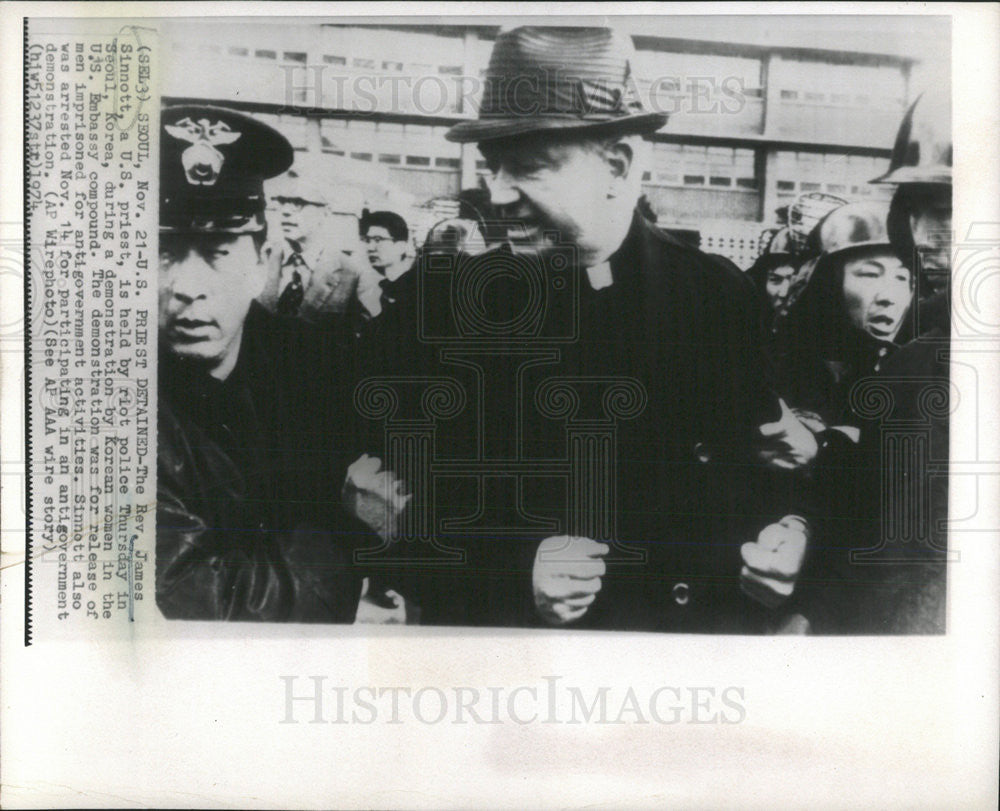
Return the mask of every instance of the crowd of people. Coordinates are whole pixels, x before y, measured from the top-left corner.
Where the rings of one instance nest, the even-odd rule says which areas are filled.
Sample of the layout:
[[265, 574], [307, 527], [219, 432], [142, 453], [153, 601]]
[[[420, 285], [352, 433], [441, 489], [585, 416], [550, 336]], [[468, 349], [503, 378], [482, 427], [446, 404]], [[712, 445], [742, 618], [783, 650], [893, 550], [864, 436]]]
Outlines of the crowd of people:
[[[798, 197], [749, 270], [701, 252], [657, 228], [641, 189], [650, 135], [667, 121], [626, 90], [634, 58], [630, 41], [608, 29], [522, 27], [502, 33], [495, 43], [479, 117], [453, 126], [448, 139], [477, 145], [490, 170], [485, 188], [463, 192], [460, 216], [435, 225], [418, 250], [402, 212], [366, 209], [359, 219], [360, 250], [343, 250], [327, 238], [326, 208], [338, 191], [297, 170], [286, 138], [247, 114], [212, 106], [167, 107], [162, 111], [157, 601], [167, 618], [569, 627], [721, 633], [943, 633], [947, 477], [927, 459], [947, 459], [951, 145], [948, 106], [926, 93], [905, 114], [883, 183], [895, 187], [889, 210], [819, 194]], [[893, 425], [921, 429], [917, 454], [898, 454]], [[431, 448], [399, 437], [431, 422]], [[281, 233], [266, 232], [265, 179]], [[600, 436], [604, 454], [578, 451], [586, 436]], [[441, 390], [450, 392], [453, 408], [436, 405]]]

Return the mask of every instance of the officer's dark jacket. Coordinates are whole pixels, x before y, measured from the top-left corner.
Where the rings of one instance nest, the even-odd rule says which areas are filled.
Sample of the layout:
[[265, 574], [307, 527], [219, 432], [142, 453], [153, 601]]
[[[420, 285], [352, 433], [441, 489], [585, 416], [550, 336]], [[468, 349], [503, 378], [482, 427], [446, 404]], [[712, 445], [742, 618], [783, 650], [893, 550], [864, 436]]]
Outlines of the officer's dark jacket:
[[338, 450], [343, 444], [345, 409], [337, 394], [342, 382], [329, 374], [316, 374], [337, 355], [323, 343], [330, 338], [294, 320], [274, 317], [254, 303], [246, 321], [237, 366], [224, 383], [164, 354], [160, 360], [159, 385], [157, 552], [157, 603], [167, 618], [352, 622], [360, 593], [360, 577], [352, 565], [351, 548], [367, 541], [364, 529], [345, 516], [338, 502], [345, 462]]
[[[739, 593], [740, 545], [787, 511], [797, 498], [792, 481], [763, 471], [749, 447], [758, 426], [779, 416], [761, 349], [761, 326], [751, 282], [739, 273], [665, 235], [637, 214], [625, 242], [610, 260], [614, 284], [595, 292], [582, 269], [571, 270], [578, 296], [569, 303], [550, 289], [547, 317], [577, 320], [572, 341], [513, 341], [463, 355], [461, 343], [444, 348], [428, 338], [427, 307], [398, 308], [373, 337], [383, 374], [451, 378], [465, 388], [466, 404], [460, 413], [435, 424], [434, 543], [465, 554], [458, 564], [432, 548], [425, 564], [399, 567], [401, 589], [423, 606], [425, 623], [530, 625], [538, 622], [532, 599], [531, 567], [540, 539], [568, 533], [615, 540], [601, 592], [581, 626], [692, 631], [742, 631], [762, 629], [761, 611]], [[611, 475], [609, 487], [588, 485], [582, 466], [564, 464], [585, 443], [595, 443], [590, 460], [605, 452]], [[515, 320], [524, 307], [514, 284], [507, 320]], [[493, 286], [484, 307], [504, 298], [503, 286]], [[433, 288], [423, 266], [420, 301]], [[400, 544], [409, 559], [427, 543]], [[453, 295], [452, 306], [469, 307]], [[493, 476], [482, 474], [496, 460]], [[611, 441], [606, 429], [614, 416]]]

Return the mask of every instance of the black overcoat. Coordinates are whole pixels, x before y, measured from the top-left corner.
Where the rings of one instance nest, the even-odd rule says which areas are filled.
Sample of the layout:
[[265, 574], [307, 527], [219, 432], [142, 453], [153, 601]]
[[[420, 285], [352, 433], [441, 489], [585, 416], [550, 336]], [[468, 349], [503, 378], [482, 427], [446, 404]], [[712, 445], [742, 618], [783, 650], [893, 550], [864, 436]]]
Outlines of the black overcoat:
[[[443, 283], [440, 257], [417, 268], [420, 292], [412, 309], [399, 309], [369, 337], [373, 374], [360, 385], [372, 387], [382, 378], [401, 392], [419, 380], [449, 379], [461, 403], [434, 423], [434, 453], [424, 466], [433, 484], [414, 495], [434, 502], [424, 516], [434, 538], [401, 541], [394, 551], [410, 561], [426, 553], [424, 562], [400, 566], [396, 573], [432, 624], [537, 625], [531, 586], [531, 565], [541, 539], [569, 533], [613, 542], [603, 587], [581, 627], [713, 632], [762, 630], [769, 617], [740, 593], [740, 545], [800, 503], [796, 481], [764, 470], [755, 460], [752, 445], [758, 426], [780, 413], [763, 356], [760, 317], [751, 282], [738, 271], [676, 241], [636, 214], [625, 242], [609, 260], [613, 284], [595, 291], [583, 270], [572, 265], [572, 249], [545, 266], [544, 316], [534, 332], [499, 335], [489, 325], [523, 323], [526, 304], [538, 290], [509, 270], [515, 258], [499, 258], [495, 283], [466, 287], [481, 292], [481, 308]], [[394, 426], [371, 411], [375, 452], [395, 458], [386, 444]], [[485, 334], [469, 329], [476, 316]], [[461, 553], [457, 563], [442, 548]]]

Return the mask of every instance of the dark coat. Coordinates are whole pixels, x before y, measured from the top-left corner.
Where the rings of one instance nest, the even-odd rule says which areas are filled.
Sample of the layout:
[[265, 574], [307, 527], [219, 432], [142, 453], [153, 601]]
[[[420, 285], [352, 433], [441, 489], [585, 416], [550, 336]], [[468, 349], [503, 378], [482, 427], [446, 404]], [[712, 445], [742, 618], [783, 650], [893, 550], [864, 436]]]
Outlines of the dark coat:
[[[789, 608], [807, 616], [815, 633], [936, 633], [944, 630], [944, 521], [947, 516], [947, 479], [932, 460], [948, 460], [947, 418], [925, 404], [947, 401], [948, 367], [941, 357], [941, 330], [911, 341], [917, 322], [911, 307], [894, 342], [879, 340], [849, 324], [844, 307], [842, 266], [821, 260], [788, 320], [778, 388], [791, 406], [816, 413], [827, 425], [847, 425], [859, 430], [861, 441], [854, 443], [838, 432], [827, 432], [812, 469], [817, 505], [811, 516], [814, 532], [797, 591]], [[921, 317], [932, 329], [948, 312], [939, 299], [931, 298]], [[885, 547], [882, 540], [902, 530], [915, 530], [928, 540]], [[905, 451], [925, 439], [929, 443], [920, 454], [905, 460]]]
[[[384, 321], [372, 339], [378, 373], [428, 380], [449, 376], [465, 391], [464, 408], [437, 423], [432, 497], [435, 544], [462, 551], [464, 562], [449, 562], [437, 549], [422, 568], [414, 563], [398, 572], [431, 624], [537, 625], [531, 587], [532, 564], [540, 539], [567, 533], [615, 541], [600, 595], [581, 625], [587, 627], [713, 632], [761, 630], [768, 617], [740, 593], [740, 545], [786, 512], [798, 497], [792, 480], [764, 472], [754, 461], [750, 444], [756, 427], [779, 416], [762, 355], [759, 313], [751, 283], [741, 274], [674, 240], [637, 215], [622, 247], [610, 258], [613, 285], [594, 292], [581, 269], [552, 261], [541, 276], [548, 286], [545, 315], [531, 338], [437, 341], [432, 334], [449, 334], [476, 309], [460, 296], [450, 296], [429, 267], [423, 266], [417, 305]], [[517, 320], [531, 286], [502, 273], [489, 288], [482, 305], [492, 323]], [[583, 464], [559, 465], [586, 444], [610, 461], [611, 483], [588, 488]], [[559, 390], [563, 382], [579, 394], [575, 411], [572, 395]], [[409, 558], [419, 544], [398, 545]], [[516, 260], [497, 256], [498, 268]], [[619, 415], [608, 433], [612, 411]], [[622, 382], [617, 395], [607, 389]]]
[[352, 549], [369, 541], [366, 530], [345, 516], [338, 500], [346, 461], [337, 451], [351, 431], [342, 421], [347, 409], [336, 393], [343, 382], [315, 372], [335, 354], [323, 342], [331, 339], [292, 319], [276, 318], [254, 303], [247, 318], [236, 368], [223, 383], [165, 354], [159, 361], [157, 560], [157, 603], [167, 618], [352, 622], [360, 593], [360, 576], [352, 563]]

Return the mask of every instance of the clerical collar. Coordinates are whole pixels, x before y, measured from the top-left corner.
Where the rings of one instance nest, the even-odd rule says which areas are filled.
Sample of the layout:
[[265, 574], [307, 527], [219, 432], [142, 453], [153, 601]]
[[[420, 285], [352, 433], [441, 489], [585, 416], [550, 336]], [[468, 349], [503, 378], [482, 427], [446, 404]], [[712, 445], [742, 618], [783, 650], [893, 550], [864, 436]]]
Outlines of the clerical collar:
[[611, 286], [613, 283], [613, 278], [609, 260], [587, 268], [586, 269], [587, 276], [592, 289], [598, 291]]

